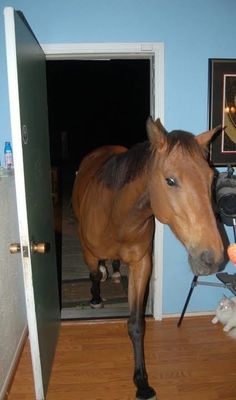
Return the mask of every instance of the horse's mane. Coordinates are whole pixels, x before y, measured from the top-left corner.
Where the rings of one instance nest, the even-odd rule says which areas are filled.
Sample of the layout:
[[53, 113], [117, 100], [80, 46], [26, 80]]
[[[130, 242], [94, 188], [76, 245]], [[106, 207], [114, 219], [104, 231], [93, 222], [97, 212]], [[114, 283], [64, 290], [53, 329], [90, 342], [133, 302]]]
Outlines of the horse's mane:
[[[141, 175], [148, 162], [154, 157], [154, 153], [149, 141], [144, 141], [146, 142], [136, 144], [126, 152], [111, 155], [104, 163], [99, 170], [97, 176], [99, 181], [101, 181], [109, 188], [119, 190], [126, 184], [133, 181], [136, 178]], [[202, 154], [202, 151], [196, 140], [194, 140], [194, 135], [187, 132], [178, 130], [167, 134], [167, 153], [170, 153], [176, 145], [181, 147], [182, 150], [192, 154]]]
[[146, 142], [136, 144], [132, 147], [126, 152], [111, 155], [104, 163], [98, 172], [98, 179], [103, 182], [106, 186], [110, 188], [119, 190], [126, 184], [132, 181], [137, 177], [140, 176], [147, 162], [152, 156], [150, 145], [149, 141], [144, 141]]
[[195, 137], [193, 134], [185, 131], [177, 130], [175, 130], [167, 134], [167, 152], [170, 153], [176, 145], [180, 146], [183, 151], [186, 151], [191, 154], [199, 154], [204, 155], [204, 153], [202, 149], [199, 145], [197, 141], [194, 139]]

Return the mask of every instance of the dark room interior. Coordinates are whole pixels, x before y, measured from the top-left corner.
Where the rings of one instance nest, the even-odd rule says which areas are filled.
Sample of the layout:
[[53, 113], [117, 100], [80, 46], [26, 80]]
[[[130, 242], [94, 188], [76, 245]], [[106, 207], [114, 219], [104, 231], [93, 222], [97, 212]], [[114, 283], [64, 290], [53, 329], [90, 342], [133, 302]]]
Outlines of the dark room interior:
[[[112, 59], [110, 60], [59, 60], [47, 61], [47, 78], [50, 144], [55, 222], [58, 254], [58, 262], [62, 285], [61, 292], [62, 318], [80, 318], [95, 317], [94, 311], [89, 308], [90, 285], [89, 278], [89, 272], [81, 254], [77, 233], [77, 226], [71, 205], [71, 193], [76, 172], [82, 159], [87, 153], [100, 146], [114, 144], [124, 145], [129, 148], [135, 144], [146, 140], [146, 133], [145, 124], [150, 112], [150, 61], [146, 59]], [[125, 267], [124, 273], [121, 269], [121, 292], [118, 285], [111, 286], [110, 280], [103, 285], [102, 289], [107, 299], [104, 310], [96, 310], [96, 317], [103, 317], [127, 314], [128, 310], [127, 301], [127, 272]]]

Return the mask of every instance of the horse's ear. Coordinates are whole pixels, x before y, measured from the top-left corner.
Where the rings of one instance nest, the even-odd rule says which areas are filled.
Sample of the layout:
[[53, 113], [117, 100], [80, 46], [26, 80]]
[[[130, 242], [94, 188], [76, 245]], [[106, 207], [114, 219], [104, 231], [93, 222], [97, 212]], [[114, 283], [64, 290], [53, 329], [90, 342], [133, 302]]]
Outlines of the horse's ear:
[[210, 130], [200, 134], [196, 136], [195, 137], [198, 143], [202, 148], [206, 148], [208, 144], [209, 144], [213, 137], [218, 131], [223, 129], [221, 125], [218, 126]]
[[156, 119], [155, 123], [151, 117], [149, 117], [146, 124], [146, 127], [149, 140], [153, 148], [155, 148], [160, 151], [163, 150], [166, 144], [166, 136], [167, 132], [163, 126], [160, 121], [160, 119]]

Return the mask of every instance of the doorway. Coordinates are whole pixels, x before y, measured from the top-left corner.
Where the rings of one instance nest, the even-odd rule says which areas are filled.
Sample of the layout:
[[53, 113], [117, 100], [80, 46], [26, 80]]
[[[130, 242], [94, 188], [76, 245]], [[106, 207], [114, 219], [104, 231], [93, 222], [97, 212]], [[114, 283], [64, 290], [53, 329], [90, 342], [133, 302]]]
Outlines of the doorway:
[[[152, 84], [154, 80], [153, 65], [153, 56], [147, 55], [143, 57], [131, 55], [127, 56], [121, 55], [114, 57], [100, 57], [81, 57], [62, 56], [58, 54], [55, 58], [48, 48], [46, 52], [47, 64], [49, 120], [52, 165], [54, 188], [54, 202], [61, 198], [61, 233], [60, 240], [62, 274], [62, 318], [95, 318], [121, 316], [128, 316], [127, 289], [127, 270], [126, 266], [121, 266], [121, 281], [119, 285], [114, 284], [111, 279], [102, 286], [102, 294], [105, 298], [104, 308], [99, 310], [93, 310], [89, 308], [90, 290], [89, 273], [87, 267], [84, 263], [80, 251], [75, 222], [70, 201], [71, 191], [75, 173], [83, 156], [98, 146], [105, 144], [120, 144], [129, 147], [138, 142], [146, 140], [145, 122], [149, 114], [154, 114], [154, 106]], [[152, 313], [153, 301], [149, 300], [148, 314]], [[112, 275], [112, 266], [108, 265], [110, 276]]]

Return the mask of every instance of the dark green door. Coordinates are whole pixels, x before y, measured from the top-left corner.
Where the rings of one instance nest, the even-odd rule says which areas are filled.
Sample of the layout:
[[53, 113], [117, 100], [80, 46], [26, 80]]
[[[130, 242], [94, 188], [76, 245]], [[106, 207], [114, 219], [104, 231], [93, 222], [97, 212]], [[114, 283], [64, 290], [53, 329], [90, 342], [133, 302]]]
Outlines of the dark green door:
[[[10, 7], [4, 9], [10, 109], [17, 203], [21, 253], [24, 277], [27, 312], [36, 395], [37, 400], [45, 399], [48, 384], [58, 335], [60, 317], [57, 274], [53, 225], [53, 213], [51, 197], [51, 181], [46, 87], [45, 56], [32, 31], [22, 13], [16, 11]], [[47, 244], [40, 248], [39, 243]]]

